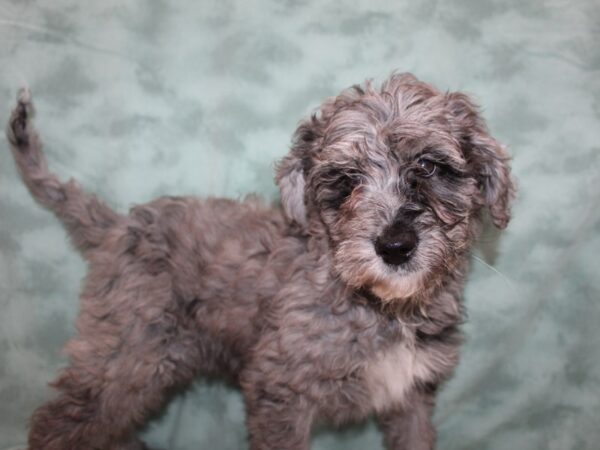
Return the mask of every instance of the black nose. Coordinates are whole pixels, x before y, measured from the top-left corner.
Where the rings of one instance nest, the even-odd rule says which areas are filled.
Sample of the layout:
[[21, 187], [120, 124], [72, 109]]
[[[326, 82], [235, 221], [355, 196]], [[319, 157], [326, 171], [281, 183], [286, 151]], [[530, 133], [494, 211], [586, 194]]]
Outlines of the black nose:
[[394, 225], [386, 230], [376, 239], [375, 246], [376, 253], [388, 264], [397, 266], [402, 264], [409, 260], [413, 253], [418, 243], [418, 238], [414, 230], [410, 227], [405, 225]]

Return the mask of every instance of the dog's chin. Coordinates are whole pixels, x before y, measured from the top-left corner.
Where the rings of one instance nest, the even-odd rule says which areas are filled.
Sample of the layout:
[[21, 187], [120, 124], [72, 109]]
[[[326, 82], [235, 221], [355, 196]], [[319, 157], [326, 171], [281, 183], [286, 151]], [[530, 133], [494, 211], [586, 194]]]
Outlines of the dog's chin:
[[412, 298], [416, 298], [420, 292], [423, 292], [425, 283], [425, 275], [423, 271], [407, 271], [400, 269], [396, 273], [388, 274], [384, 276], [374, 277], [363, 285], [362, 288], [367, 290], [385, 304], [404, 302], [408, 301]]
[[417, 295], [418, 293], [423, 291], [424, 283], [424, 277], [422, 272], [408, 272], [403, 274], [398, 274], [390, 277], [386, 277], [382, 279], [376, 280], [367, 287], [370, 292], [386, 303], [390, 302], [406, 300]]
[[361, 271], [348, 272], [340, 271], [341, 278], [349, 285], [357, 289], [367, 290], [383, 302], [387, 303], [405, 301], [415, 296], [424, 290], [426, 278], [426, 271], [422, 270], [409, 270], [408, 267], [400, 267], [392, 270], [390, 267], [378, 261], [375, 261], [371, 264], [364, 264]]

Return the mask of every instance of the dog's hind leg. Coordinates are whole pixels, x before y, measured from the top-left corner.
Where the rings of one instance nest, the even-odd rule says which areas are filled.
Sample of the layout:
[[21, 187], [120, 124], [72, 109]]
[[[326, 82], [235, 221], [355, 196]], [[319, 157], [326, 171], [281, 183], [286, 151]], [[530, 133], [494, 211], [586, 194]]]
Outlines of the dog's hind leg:
[[58, 396], [35, 411], [31, 419], [29, 437], [29, 450], [140, 450], [144, 448], [142, 443], [135, 438], [135, 432], [163, 407], [175, 390], [184, 388], [194, 380], [206, 358], [210, 343], [203, 343], [196, 331], [181, 315], [173, 296], [169, 273], [156, 275], [135, 273], [136, 268], [130, 268], [131, 276], [117, 278], [109, 291], [99, 297], [97, 286], [89, 285], [98, 274], [91, 272], [82, 296], [82, 307], [77, 323], [79, 334], [67, 344], [66, 349], [70, 359], [70, 366], [64, 369], [52, 385], [60, 392]]
[[30, 92], [26, 89], [21, 89], [18, 95], [18, 103], [11, 116], [6, 130], [14, 158], [21, 176], [31, 194], [39, 203], [53, 211], [66, 227], [75, 246], [82, 252], [100, 245], [106, 233], [118, 220], [120, 216], [94, 196], [86, 193], [72, 180], [66, 183], [61, 182], [55, 175], [49, 172], [46, 160], [42, 151], [42, 145], [38, 135], [31, 122], [34, 112]]

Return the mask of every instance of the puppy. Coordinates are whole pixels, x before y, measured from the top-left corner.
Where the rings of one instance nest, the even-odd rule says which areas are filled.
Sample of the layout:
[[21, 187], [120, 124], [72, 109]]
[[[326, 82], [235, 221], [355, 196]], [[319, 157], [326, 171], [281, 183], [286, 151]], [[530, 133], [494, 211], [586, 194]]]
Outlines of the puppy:
[[33, 111], [29, 91], [21, 91], [7, 130], [17, 167], [32, 196], [60, 219], [90, 268], [82, 291], [76, 336], [65, 346], [71, 362], [52, 384], [59, 394], [32, 414], [29, 438], [29, 450], [132, 450], [145, 448], [134, 432], [169, 399], [170, 394], [200, 376], [223, 377], [241, 388], [246, 406], [250, 449], [309, 449], [311, 426], [318, 421], [340, 424], [376, 417], [388, 449], [433, 449], [435, 434], [430, 421], [436, 390], [457, 365], [462, 314], [461, 297], [469, 260], [469, 250], [478, 235], [485, 209], [496, 226], [503, 229], [510, 219], [509, 206], [514, 190], [505, 149], [490, 136], [474, 104], [462, 93], [443, 93], [408, 74], [394, 74], [378, 88], [367, 81], [323, 102], [318, 112], [299, 124], [289, 154], [278, 163], [275, 177], [281, 193], [281, 207], [270, 207], [254, 197], [241, 202], [231, 200], [163, 197], [121, 215], [71, 181], [64, 183], [49, 171], [31, 120]]

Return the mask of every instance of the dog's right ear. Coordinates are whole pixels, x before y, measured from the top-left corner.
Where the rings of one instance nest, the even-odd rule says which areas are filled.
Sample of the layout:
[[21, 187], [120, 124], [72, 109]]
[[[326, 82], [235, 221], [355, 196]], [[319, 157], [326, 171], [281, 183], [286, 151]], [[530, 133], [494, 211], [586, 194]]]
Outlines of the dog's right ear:
[[308, 224], [305, 194], [306, 178], [312, 165], [311, 156], [318, 146], [322, 139], [322, 120], [314, 113], [310, 118], [301, 122], [294, 135], [290, 152], [276, 165], [276, 182], [280, 190], [281, 201], [284, 211], [289, 219], [304, 227]]
[[307, 223], [306, 205], [304, 200], [305, 180], [301, 160], [292, 153], [290, 153], [279, 162], [276, 167], [276, 182], [280, 190], [281, 203], [285, 213], [289, 219], [304, 227]]

